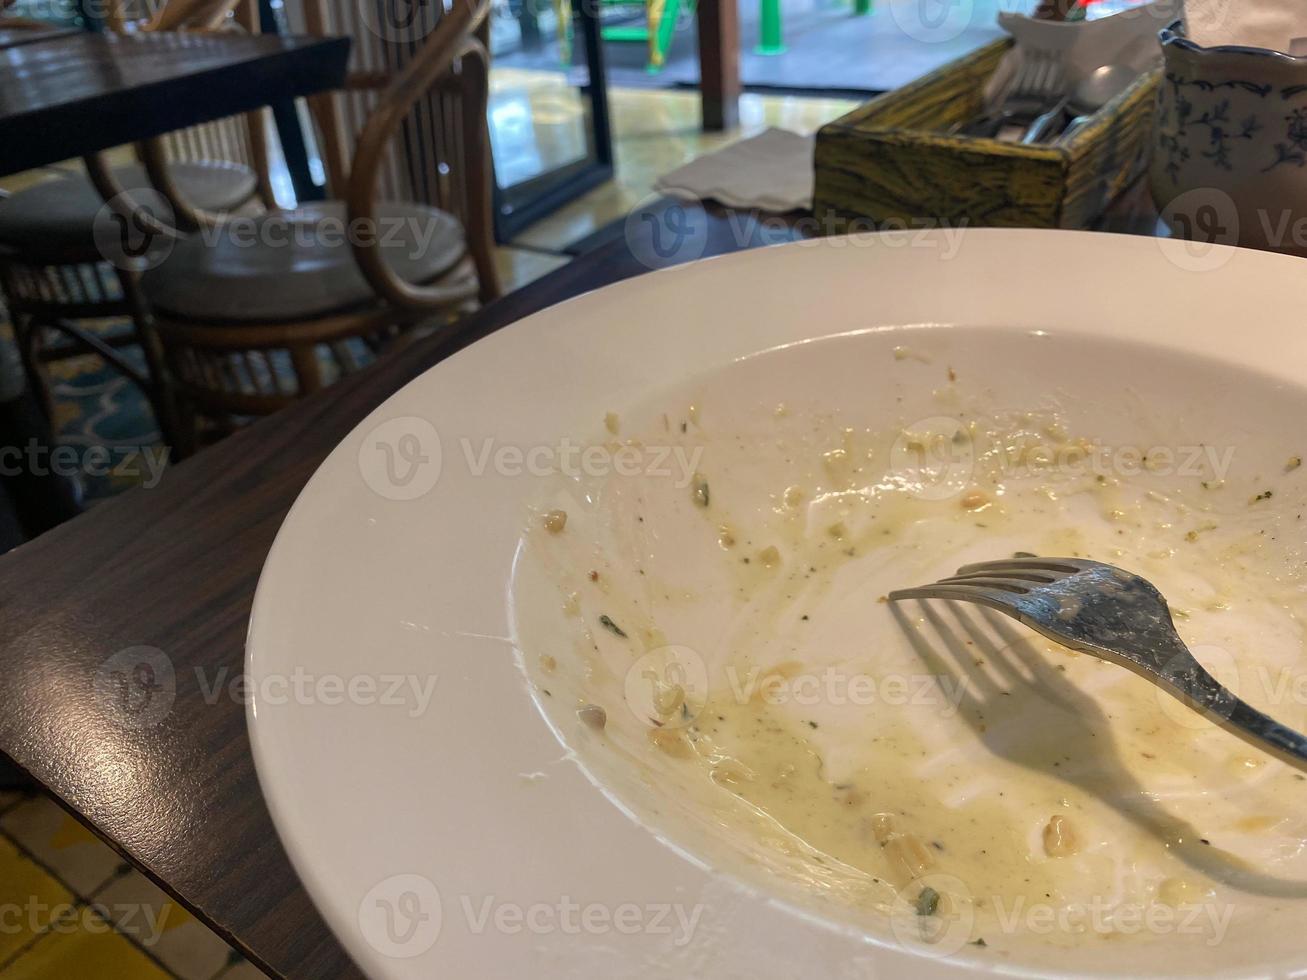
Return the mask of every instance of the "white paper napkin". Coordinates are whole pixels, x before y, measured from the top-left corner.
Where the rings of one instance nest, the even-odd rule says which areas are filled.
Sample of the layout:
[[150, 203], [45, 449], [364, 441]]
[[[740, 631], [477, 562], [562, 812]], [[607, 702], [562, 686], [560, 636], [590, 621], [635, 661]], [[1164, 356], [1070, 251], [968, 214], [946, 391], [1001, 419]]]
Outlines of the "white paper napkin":
[[1242, 45], [1289, 52], [1295, 40], [1307, 37], [1307, 4], [1300, 0], [1184, 0], [1184, 15], [1187, 36], [1196, 43], [1205, 47], [1224, 45]]
[[814, 137], [770, 127], [761, 134], [732, 144], [719, 151], [702, 156], [658, 179], [655, 186], [659, 192], [683, 199], [702, 200], [714, 199], [727, 206], [781, 212], [812, 207], [814, 175], [813, 155]]

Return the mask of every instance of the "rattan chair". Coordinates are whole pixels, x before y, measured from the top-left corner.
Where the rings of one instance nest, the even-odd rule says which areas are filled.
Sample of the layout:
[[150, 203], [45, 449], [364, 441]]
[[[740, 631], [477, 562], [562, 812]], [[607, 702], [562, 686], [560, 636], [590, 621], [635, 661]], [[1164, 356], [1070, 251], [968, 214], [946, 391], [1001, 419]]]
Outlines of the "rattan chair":
[[[53, 407], [46, 364], [89, 353], [99, 355], [141, 389], [154, 409], [166, 441], [175, 438], [160, 351], [149, 330], [135, 272], [109, 263], [96, 241], [96, 219], [106, 204], [101, 187], [131, 191], [140, 197], [156, 187], [165, 193], [178, 226], [191, 227], [201, 216], [273, 204], [263, 114], [220, 120], [154, 140], [137, 148], [138, 162], [110, 169], [103, 155], [87, 160], [89, 174], [62, 174], [0, 199], [0, 285], [29, 383], [49, 412]], [[173, 0], [139, 25], [126, 24], [118, 6], [109, 26], [150, 30], [214, 30], [232, 23], [233, 0]], [[92, 321], [128, 318], [124, 328], [105, 331]], [[145, 353], [143, 365], [124, 350], [139, 345]]]
[[440, 4], [412, 5], [418, 20], [394, 32], [368, 23], [363, 7], [352, 0], [306, 0], [304, 8], [291, 11], [293, 29], [315, 34], [349, 34], [354, 40], [352, 70], [344, 90], [310, 99], [330, 188], [338, 199], [314, 203], [291, 212], [269, 212], [250, 222], [229, 221], [178, 242], [168, 258], [141, 278], [183, 417], [193, 436], [189, 449], [254, 417], [269, 414], [355, 370], [407, 339], [418, 326], [440, 327], [499, 292], [494, 263], [490, 156], [486, 124], [488, 57], [478, 33], [485, 21], [489, 0], [456, 0], [449, 11]]

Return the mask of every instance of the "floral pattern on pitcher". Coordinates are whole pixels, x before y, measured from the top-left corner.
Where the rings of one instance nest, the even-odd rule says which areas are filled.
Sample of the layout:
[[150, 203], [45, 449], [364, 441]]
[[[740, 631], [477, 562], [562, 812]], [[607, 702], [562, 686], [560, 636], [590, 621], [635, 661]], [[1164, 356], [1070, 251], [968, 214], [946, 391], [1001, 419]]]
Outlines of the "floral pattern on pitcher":
[[[1195, 114], [1195, 102], [1185, 95], [1185, 89], [1191, 86], [1208, 94], [1222, 88], [1233, 88], [1265, 100], [1274, 95], [1286, 102], [1307, 92], [1302, 86], [1291, 86], [1280, 89], [1243, 80], [1214, 83], [1204, 80], [1185, 80], [1169, 72], [1164, 79], [1172, 91], [1172, 99], [1162, 99], [1158, 122], [1158, 145], [1166, 160], [1164, 166], [1171, 179], [1178, 181], [1182, 167], [1192, 158], [1190, 126], [1206, 130], [1207, 147], [1199, 151], [1201, 156], [1223, 170], [1232, 171], [1231, 151], [1235, 142], [1259, 139], [1263, 130], [1283, 131], [1285, 139], [1270, 146], [1271, 159], [1261, 172], [1265, 173], [1284, 165], [1307, 166], [1307, 105], [1296, 107], [1279, 122], [1263, 121], [1255, 111], [1236, 122], [1232, 119], [1232, 100], [1224, 97]], [[1268, 109], [1274, 104], [1273, 99], [1265, 103]]]

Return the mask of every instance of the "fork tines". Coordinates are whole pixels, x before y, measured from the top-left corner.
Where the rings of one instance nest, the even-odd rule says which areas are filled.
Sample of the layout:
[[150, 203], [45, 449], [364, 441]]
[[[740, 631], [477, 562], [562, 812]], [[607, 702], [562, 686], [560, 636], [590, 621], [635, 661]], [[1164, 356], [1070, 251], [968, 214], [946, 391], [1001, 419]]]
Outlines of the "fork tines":
[[890, 592], [888, 598], [892, 601], [914, 598], [987, 598], [999, 600], [1025, 594], [1035, 588], [1085, 570], [1091, 563], [1070, 559], [1024, 557], [970, 564], [959, 568], [956, 575], [929, 585]]

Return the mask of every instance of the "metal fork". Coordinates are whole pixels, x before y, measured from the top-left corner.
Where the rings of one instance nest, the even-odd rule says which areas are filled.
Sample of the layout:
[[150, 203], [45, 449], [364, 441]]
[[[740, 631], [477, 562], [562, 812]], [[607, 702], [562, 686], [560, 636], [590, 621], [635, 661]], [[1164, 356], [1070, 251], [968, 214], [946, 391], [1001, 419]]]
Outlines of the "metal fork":
[[1030, 122], [1050, 109], [1065, 90], [1065, 71], [1060, 53], [1036, 49], [1025, 49], [1017, 72], [997, 107], [991, 107], [980, 119], [964, 125], [963, 131], [971, 135], [994, 136], [1006, 122]]
[[1307, 772], [1307, 739], [1244, 702], [1217, 681], [1190, 653], [1175, 629], [1166, 600], [1149, 581], [1117, 567], [1087, 559], [1030, 557], [967, 565], [958, 570], [957, 575], [926, 586], [890, 592], [889, 600], [942, 598], [982, 604], [1015, 619], [1057, 643], [1134, 671], [1225, 729], [1292, 766]]

